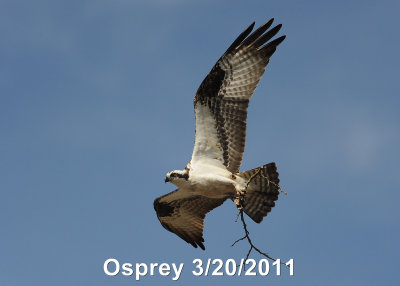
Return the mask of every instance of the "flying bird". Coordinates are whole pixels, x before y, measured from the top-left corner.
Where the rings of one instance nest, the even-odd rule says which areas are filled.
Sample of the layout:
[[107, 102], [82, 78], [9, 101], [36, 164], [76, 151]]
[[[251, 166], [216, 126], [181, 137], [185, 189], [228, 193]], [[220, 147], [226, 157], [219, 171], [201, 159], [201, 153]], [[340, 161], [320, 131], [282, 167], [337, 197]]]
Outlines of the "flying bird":
[[245, 146], [247, 112], [249, 101], [267, 66], [278, 45], [284, 40], [285, 36], [279, 37], [271, 41], [281, 28], [281, 24], [269, 29], [275, 19], [271, 19], [252, 33], [254, 22], [239, 35], [213, 67], [201, 84], [194, 97], [195, 125], [195, 141], [191, 160], [183, 170], [175, 170], [167, 173], [165, 181], [176, 185], [178, 189], [154, 200], [154, 208], [163, 227], [177, 235], [195, 248], [199, 247], [205, 251], [203, 233], [205, 215], [212, 210], [230, 199], [254, 221], [260, 223], [274, 206], [279, 194], [279, 179], [275, 162], [244, 172], [239, 172]]

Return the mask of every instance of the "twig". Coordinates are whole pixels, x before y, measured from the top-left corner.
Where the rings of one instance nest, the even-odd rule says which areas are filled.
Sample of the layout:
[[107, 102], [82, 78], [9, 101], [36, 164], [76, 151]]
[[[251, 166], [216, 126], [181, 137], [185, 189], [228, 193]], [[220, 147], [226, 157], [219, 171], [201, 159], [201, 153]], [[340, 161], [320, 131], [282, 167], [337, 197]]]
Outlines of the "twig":
[[251, 239], [249, 235], [250, 234], [247, 228], [247, 225], [244, 218], [243, 211], [244, 210], [240, 210], [239, 214], [245, 231], [245, 236], [235, 241], [232, 245], [233, 246], [238, 242], [245, 239], [249, 242], [250, 246], [250, 248], [246, 256], [245, 261], [248, 259], [250, 254], [253, 249], [259, 253], [260, 254], [271, 260], [276, 261], [276, 259], [263, 252], [260, 250], [253, 244]]
[[278, 188], [283, 194], [287, 195], [287, 192], [278, 184], [277, 184], [269, 179], [269, 177], [265, 177], [261, 172], [261, 170], [265, 167], [261, 166], [263, 167], [259, 167], [255, 173], [250, 177], [246, 184], [245, 190], [247, 190], [248, 187], [252, 180], [258, 175], [259, 175], [263, 178], [267, 180], [268, 184], [272, 184]]
[[[250, 255], [253, 249], [260, 254], [269, 259], [273, 261], [276, 261], [276, 259], [270, 256], [266, 253], [257, 248], [253, 243], [250, 237], [250, 234], [247, 228], [247, 225], [244, 218], [244, 213], [243, 208], [241, 208], [236, 218], [235, 222], [237, 221], [239, 216], [240, 216], [243, 226], [245, 233], [245, 235], [241, 238], [237, 239], [231, 246], [233, 247], [234, 245], [240, 241], [247, 239], [248, 243], [250, 244], [250, 248], [246, 256], [245, 261], [246, 262]], [[283, 193], [287, 196], [287, 192], [282, 189], [279, 185], [274, 182], [270, 181], [269, 178], [264, 176], [261, 172], [262, 167], [260, 167], [249, 179], [246, 184], [245, 190], [245, 194], [248, 187], [251, 182], [256, 176], [260, 174], [263, 178], [267, 180], [268, 184], [272, 183], [275, 186]], [[285, 265], [283, 262], [280, 263]]]

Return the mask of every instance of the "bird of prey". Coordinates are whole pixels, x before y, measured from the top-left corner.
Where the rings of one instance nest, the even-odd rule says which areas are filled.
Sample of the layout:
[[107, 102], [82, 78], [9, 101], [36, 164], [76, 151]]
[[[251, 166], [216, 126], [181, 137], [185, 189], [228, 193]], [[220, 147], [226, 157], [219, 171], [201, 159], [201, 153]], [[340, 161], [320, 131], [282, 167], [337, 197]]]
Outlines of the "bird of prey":
[[243, 172], [239, 172], [245, 145], [247, 110], [249, 101], [267, 66], [278, 45], [284, 40], [286, 36], [282, 36], [270, 41], [278, 32], [282, 25], [280, 24], [270, 29], [274, 19], [271, 19], [252, 33], [254, 22], [239, 35], [213, 67], [201, 84], [194, 97], [195, 124], [195, 141], [191, 160], [183, 170], [175, 170], [167, 173], [165, 180], [177, 186], [177, 190], [155, 199], [154, 208], [163, 227], [177, 235], [195, 248], [199, 247], [204, 250], [203, 227], [205, 215], [228, 199], [233, 200], [238, 209], [242, 209], [255, 222], [260, 223], [274, 206], [279, 194], [279, 180], [275, 163], [270, 163], [255, 169]]

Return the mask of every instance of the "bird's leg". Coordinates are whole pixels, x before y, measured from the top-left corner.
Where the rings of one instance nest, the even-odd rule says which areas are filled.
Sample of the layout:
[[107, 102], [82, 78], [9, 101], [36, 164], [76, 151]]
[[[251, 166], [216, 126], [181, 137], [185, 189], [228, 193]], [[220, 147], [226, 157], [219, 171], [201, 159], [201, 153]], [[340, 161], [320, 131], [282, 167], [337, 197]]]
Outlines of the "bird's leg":
[[239, 185], [235, 184], [236, 194], [234, 200], [234, 202], [238, 210], [242, 210], [244, 206], [245, 197], [246, 193], [246, 188], [240, 188]]

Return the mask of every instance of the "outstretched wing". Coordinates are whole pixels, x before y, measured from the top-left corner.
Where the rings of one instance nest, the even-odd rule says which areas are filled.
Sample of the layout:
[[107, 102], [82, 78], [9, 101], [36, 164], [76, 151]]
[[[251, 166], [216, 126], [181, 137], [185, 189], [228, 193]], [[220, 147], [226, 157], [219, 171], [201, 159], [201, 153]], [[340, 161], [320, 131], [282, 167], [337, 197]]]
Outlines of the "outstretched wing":
[[213, 209], [221, 205], [226, 199], [213, 199], [198, 195], [192, 194], [186, 190], [178, 189], [154, 200], [154, 208], [161, 223], [164, 228], [174, 233], [194, 247], [201, 246], [199, 247], [205, 251], [203, 235], [203, 226], [205, 215]]
[[224, 167], [233, 173], [239, 172], [245, 145], [247, 110], [249, 101], [270, 59], [276, 48], [286, 37], [282, 36], [272, 41], [267, 42], [277, 34], [281, 27], [280, 24], [267, 31], [272, 24], [272, 19], [250, 34], [255, 23], [251, 24], [232, 44], [215, 65], [199, 87], [194, 98], [194, 103], [196, 122], [196, 132], [194, 148], [190, 165], [193, 169], [201, 165]]

